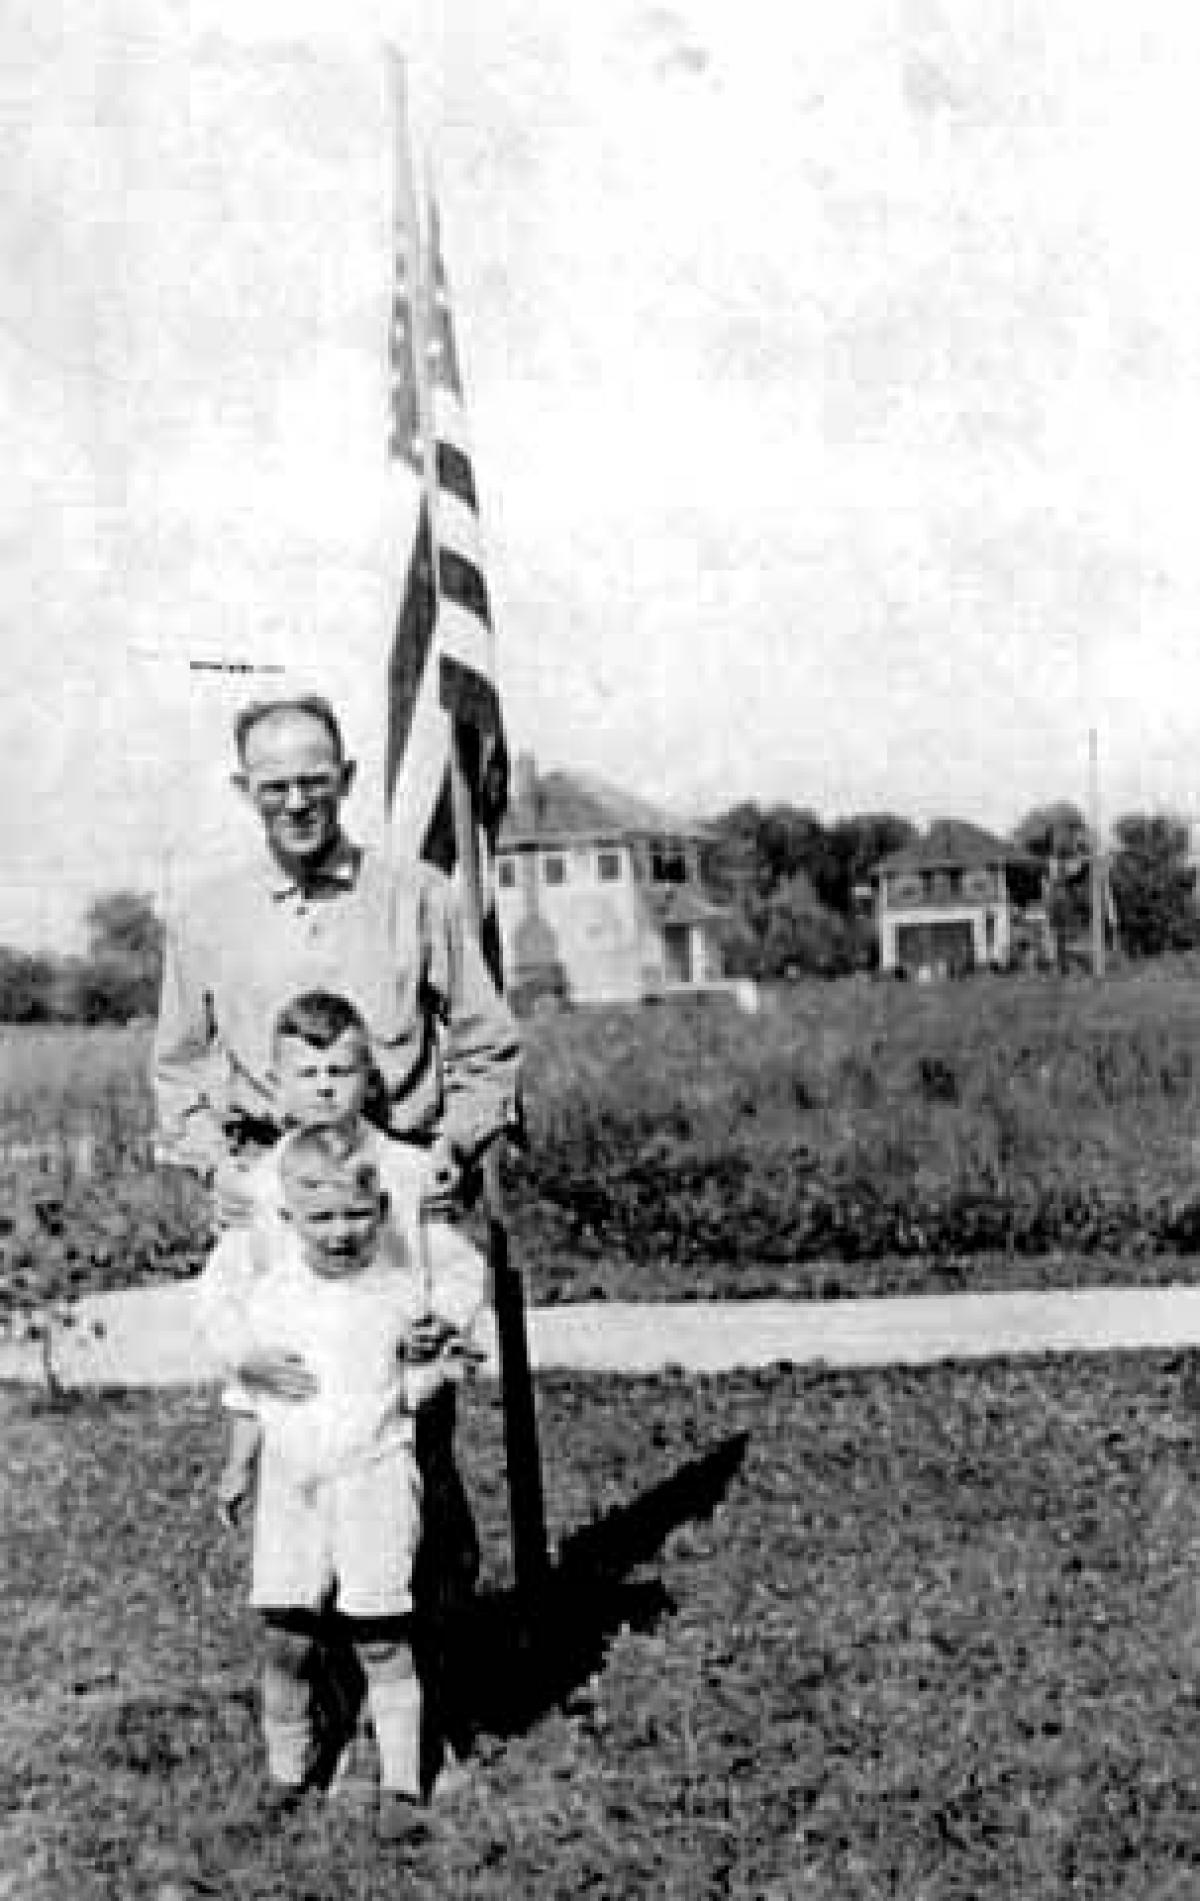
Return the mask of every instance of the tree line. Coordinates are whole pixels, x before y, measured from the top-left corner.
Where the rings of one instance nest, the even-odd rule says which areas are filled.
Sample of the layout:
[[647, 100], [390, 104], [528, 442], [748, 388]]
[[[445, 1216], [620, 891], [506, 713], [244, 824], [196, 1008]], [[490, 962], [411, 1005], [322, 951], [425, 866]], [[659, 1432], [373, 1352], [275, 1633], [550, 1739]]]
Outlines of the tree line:
[[[917, 828], [900, 814], [876, 813], [840, 818], [826, 825], [810, 808], [742, 802], [710, 821], [701, 864], [708, 890], [731, 914], [725, 953], [730, 973], [769, 978], [797, 974], [833, 976], [872, 968], [878, 959], [870, 873], [882, 858], [917, 839]], [[1130, 813], [1117, 818], [1102, 866], [1107, 936], [1112, 947], [1131, 959], [1149, 958], [1200, 946], [1200, 925], [1187, 824], [1173, 815]], [[1085, 816], [1075, 804], [1061, 800], [1031, 809], [1012, 829], [1007, 841], [1029, 856], [1035, 873], [1031, 890], [1044, 888], [1051, 932], [1060, 964], [1071, 962], [1090, 927], [1091, 887], [1090, 836]]]
[[[831, 977], [873, 968], [877, 954], [869, 878], [878, 861], [917, 838], [916, 827], [903, 816], [884, 812], [839, 818], [827, 824], [809, 808], [741, 802], [707, 823], [700, 865], [706, 888], [728, 914], [725, 951], [729, 974], [771, 978], [798, 974]], [[22, 1023], [119, 1023], [154, 1015], [161, 974], [162, 926], [151, 898], [127, 889], [96, 897], [86, 913], [87, 947], [83, 955], [59, 957], [0, 946], [0, 1021]], [[1200, 946], [1200, 927], [1187, 824], [1168, 814], [1128, 814], [1116, 820], [1104, 869], [1112, 901], [1107, 924], [1109, 938], [1124, 956], [1140, 960]], [[1045, 875], [1048, 917], [1062, 964], [1090, 928], [1089, 831], [1081, 810], [1067, 801], [1031, 809], [1012, 830], [1009, 841], [1029, 855]]]
[[162, 955], [162, 926], [151, 898], [135, 891], [119, 890], [96, 898], [86, 912], [87, 948], [83, 955], [55, 956], [46, 952], [26, 952], [0, 944], [0, 1021], [15, 1023], [123, 1023], [154, 1014], [157, 1007]]

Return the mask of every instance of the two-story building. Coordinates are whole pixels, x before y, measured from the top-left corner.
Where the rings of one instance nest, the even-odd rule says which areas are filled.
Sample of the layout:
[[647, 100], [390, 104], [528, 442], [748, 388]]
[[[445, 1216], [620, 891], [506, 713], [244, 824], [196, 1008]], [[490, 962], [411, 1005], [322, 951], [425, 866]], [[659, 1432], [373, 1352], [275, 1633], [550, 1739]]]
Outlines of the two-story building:
[[1018, 916], [1025, 903], [1039, 896], [1042, 873], [1037, 861], [1005, 841], [963, 820], [939, 820], [932, 824], [925, 835], [884, 858], [872, 869], [881, 971], [916, 976], [958, 975], [975, 969], [1005, 966], [1013, 960]]
[[633, 1001], [707, 987], [721, 980], [723, 910], [708, 899], [701, 885], [699, 855], [705, 828], [673, 816], [590, 775], [560, 771], [539, 775], [531, 755], [517, 758], [509, 809], [500, 832], [496, 865], [496, 901], [508, 988], [518, 1002], [543, 995], [571, 1002]]

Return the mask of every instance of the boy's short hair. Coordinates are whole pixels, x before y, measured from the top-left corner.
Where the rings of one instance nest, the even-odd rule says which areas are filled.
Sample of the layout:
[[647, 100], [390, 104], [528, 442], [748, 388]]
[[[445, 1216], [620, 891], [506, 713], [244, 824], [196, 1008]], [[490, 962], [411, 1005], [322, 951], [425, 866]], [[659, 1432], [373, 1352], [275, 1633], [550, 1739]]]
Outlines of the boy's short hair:
[[381, 1192], [380, 1171], [370, 1151], [354, 1133], [334, 1127], [301, 1130], [287, 1141], [280, 1156], [280, 1177], [284, 1185], [313, 1190], [333, 1185], [344, 1186], [362, 1195], [378, 1196]]
[[361, 1038], [365, 1047], [369, 1049], [370, 1039], [368, 1029], [360, 1012], [350, 1000], [340, 994], [320, 989], [312, 989], [290, 999], [278, 1013], [273, 1027], [272, 1045], [275, 1050], [285, 1039], [296, 1039], [316, 1049], [326, 1050], [347, 1033], [354, 1030]]
[[235, 716], [233, 731], [236, 754], [241, 767], [245, 766], [249, 736], [253, 729], [265, 720], [287, 714], [300, 714], [315, 720], [324, 727], [332, 742], [339, 762], [345, 763], [345, 747], [340, 723], [331, 703], [323, 694], [303, 693], [295, 695], [259, 699], [246, 704]]

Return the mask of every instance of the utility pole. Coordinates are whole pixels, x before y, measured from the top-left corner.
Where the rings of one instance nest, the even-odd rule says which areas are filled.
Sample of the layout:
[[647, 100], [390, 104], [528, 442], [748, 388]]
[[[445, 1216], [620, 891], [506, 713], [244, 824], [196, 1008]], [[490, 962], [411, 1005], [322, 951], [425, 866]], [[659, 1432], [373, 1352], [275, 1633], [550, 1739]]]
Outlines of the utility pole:
[[1093, 976], [1098, 979], [1105, 975], [1105, 917], [1104, 868], [1101, 838], [1099, 771], [1097, 731], [1093, 726], [1089, 731], [1089, 809], [1090, 851], [1089, 855], [1091, 942]]

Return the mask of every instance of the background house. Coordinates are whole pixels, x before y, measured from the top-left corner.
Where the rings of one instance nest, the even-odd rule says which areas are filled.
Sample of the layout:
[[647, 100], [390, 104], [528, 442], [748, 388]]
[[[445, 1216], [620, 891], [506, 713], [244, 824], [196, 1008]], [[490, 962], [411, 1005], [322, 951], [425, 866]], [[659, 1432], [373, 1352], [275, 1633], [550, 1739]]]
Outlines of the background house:
[[982, 829], [962, 821], [939, 820], [923, 836], [886, 857], [872, 869], [881, 971], [914, 975], [957, 975], [976, 969], [1010, 964], [1027, 938], [1027, 907], [1036, 906], [1041, 894], [1042, 868], [1028, 854]]
[[497, 906], [508, 988], [518, 1004], [546, 994], [577, 1002], [628, 1001], [709, 986], [722, 978], [722, 909], [707, 898], [700, 882], [699, 851], [705, 831], [588, 775], [556, 770], [540, 777], [530, 754], [517, 758], [509, 808], [500, 835], [496, 866]]

